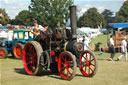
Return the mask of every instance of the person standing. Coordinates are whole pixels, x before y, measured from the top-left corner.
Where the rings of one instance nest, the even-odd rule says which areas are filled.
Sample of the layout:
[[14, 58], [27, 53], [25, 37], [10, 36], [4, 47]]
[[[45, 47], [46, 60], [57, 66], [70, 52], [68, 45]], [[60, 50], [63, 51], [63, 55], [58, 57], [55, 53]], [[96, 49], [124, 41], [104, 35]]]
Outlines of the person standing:
[[109, 49], [111, 53], [111, 55], [109, 59], [107, 60], [112, 61], [113, 61], [113, 59], [115, 55], [115, 49], [114, 44], [113, 35], [111, 35], [109, 41]]
[[88, 44], [85, 36], [83, 36], [83, 40], [82, 41], [84, 45], [84, 50], [89, 50], [89, 45]]
[[127, 41], [126, 37], [122, 40], [121, 45], [121, 49], [122, 53], [117, 59], [118, 62], [122, 57], [123, 56], [125, 56], [125, 60], [127, 61], [127, 44], [126, 39]]

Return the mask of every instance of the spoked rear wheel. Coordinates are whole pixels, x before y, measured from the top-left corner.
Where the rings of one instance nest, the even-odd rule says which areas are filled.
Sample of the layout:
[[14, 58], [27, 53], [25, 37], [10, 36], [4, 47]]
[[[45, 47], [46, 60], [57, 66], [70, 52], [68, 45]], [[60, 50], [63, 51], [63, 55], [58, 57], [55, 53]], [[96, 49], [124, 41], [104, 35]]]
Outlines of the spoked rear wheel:
[[76, 62], [75, 56], [71, 53], [67, 51], [63, 52], [62, 52], [59, 57], [58, 65], [58, 69], [60, 74], [63, 79], [71, 80], [74, 76], [75, 76], [77, 67]]
[[97, 61], [96, 57], [91, 51], [87, 50], [85, 50], [80, 56], [80, 66], [79, 67], [82, 74], [87, 77], [93, 77], [96, 73], [97, 69], [98, 65], [97, 67]]
[[33, 75], [39, 75], [42, 70], [42, 66], [40, 64], [40, 58], [43, 51], [42, 48], [39, 43], [35, 41], [33, 41], [26, 43], [26, 44], [23, 50], [23, 62], [25, 70], [28, 74]]

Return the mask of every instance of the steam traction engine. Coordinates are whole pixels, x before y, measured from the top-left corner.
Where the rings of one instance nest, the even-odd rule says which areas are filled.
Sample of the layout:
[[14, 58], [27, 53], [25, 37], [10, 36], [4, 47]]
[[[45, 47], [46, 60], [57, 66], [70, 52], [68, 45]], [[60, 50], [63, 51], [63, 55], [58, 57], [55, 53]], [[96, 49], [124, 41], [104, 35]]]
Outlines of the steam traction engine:
[[96, 74], [97, 66], [97, 61], [95, 56], [91, 51], [87, 50], [84, 51], [84, 47], [82, 43], [78, 43], [76, 40], [76, 26], [77, 28], [76, 19], [76, 6], [71, 6], [70, 9], [71, 27], [71, 31], [72, 35], [71, 38], [66, 38], [64, 34], [60, 33], [54, 33], [55, 36], [54, 37], [48, 36], [49, 41], [46, 43], [49, 43], [48, 48], [49, 49], [45, 50], [43, 48], [44, 43], [43, 45], [42, 42], [32, 41], [28, 42], [24, 47], [23, 52], [23, 62], [25, 70], [28, 74], [33, 75], [38, 75], [40, 74], [42, 70], [46, 70], [49, 69], [53, 72], [59, 72], [61, 77], [64, 79], [70, 80], [74, 77], [76, 73], [76, 71], [78, 66], [80, 70], [83, 75], [87, 77], [92, 77]]

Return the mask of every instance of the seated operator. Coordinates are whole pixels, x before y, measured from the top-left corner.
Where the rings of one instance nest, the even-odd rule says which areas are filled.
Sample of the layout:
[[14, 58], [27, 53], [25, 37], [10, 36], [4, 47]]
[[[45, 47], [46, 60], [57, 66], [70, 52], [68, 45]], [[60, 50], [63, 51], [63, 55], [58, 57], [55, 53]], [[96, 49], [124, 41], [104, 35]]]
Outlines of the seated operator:
[[53, 32], [52, 31], [47, 24], [45, 25], [44, 26], [44, 27], [41, 31], [40, 37], [41, 39], [42, 46], [44, 50], [48, 50], [49, 46], [50, 38], [52, 36]]

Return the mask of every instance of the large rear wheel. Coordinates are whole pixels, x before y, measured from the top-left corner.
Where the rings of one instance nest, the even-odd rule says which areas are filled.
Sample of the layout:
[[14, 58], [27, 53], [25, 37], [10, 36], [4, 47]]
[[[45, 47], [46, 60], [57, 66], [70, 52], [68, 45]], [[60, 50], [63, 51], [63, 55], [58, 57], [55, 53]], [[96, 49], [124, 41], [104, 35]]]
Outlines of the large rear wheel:
[[73, 79], [74, 75], [75, 77], [77, 67], [76, 62], [76, 58], [75, 57], [71, 52], [65, 51], [66, 52], [62, 52], [59, 57], [58, 65], [58, 69], [60, 74], [63, 79], [65, 79], [69, 80]]
[[42, 67], [40, 63], [40, 58], [43, 52], [41, 45], [37, 42], [36, 41], [32, 41], [27, 43], [26, 43], [23, 50], [23, 62], [25, 70], [28, 74], [33, 75], [39, 75], [41, 73], [42, 69]]
[[85, 50], [80, 56], [80, 66], [79, 67], [82, 74], [87, 77], [92, 77], [96, 74], [97, 68], [98, 66], [96, 65], [98, 65], [97, 62], [96, 56], [90, 51], [89, 50]]
[[0, 48], [0, 59], [6, 58], [8, 55], [8, 51], [4, 48]]
[[23, 48], [24, 48], [23, 44], [19, 43], [16, 43], [16, 44], [13, 49], [13, 53], [15, 57], [15, 58], [20, 59], [22, 58]]

